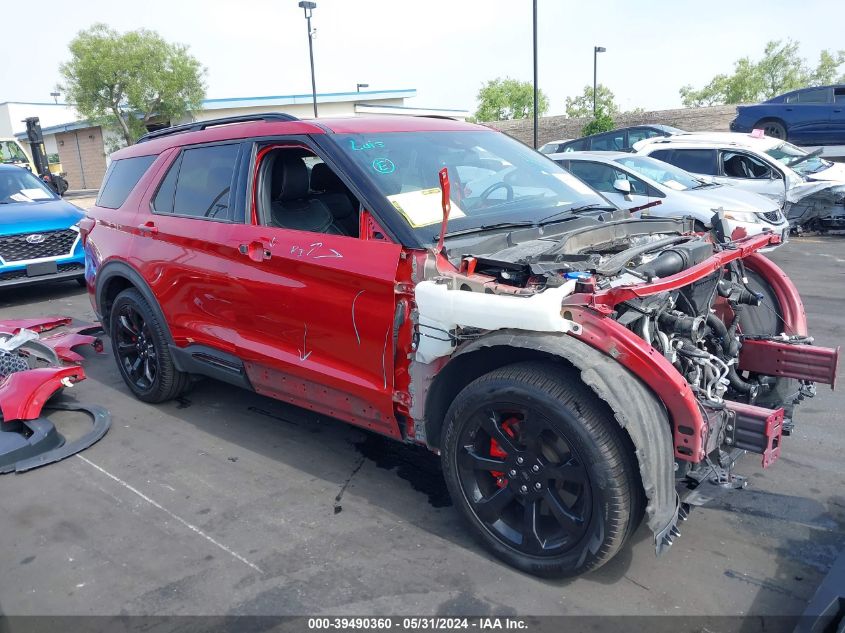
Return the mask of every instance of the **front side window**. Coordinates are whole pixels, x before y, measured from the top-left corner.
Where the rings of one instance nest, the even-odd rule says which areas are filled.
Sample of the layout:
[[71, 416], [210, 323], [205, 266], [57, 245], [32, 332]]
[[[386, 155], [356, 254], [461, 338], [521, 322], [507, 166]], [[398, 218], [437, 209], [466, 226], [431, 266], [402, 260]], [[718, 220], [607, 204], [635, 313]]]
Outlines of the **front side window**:
[[642, 140], [664, 135], [660, 132], [653, 129], [642, 128], [628, 131], [628, 146], [631, 147], [636, 143]]
[[30, 203], [57, 199], [56, 194], [39, 179], [27, 170], [17, 167], [0, 168], [0, 204], [7, 204], [19, 202], [24, 203]]
[[96, 202], [97, 206], [114, 209], [120, 208], [146, 171], [155, 159], [156, 155], [150, 155], [116, 160], [112, 161], [106, 173]]
[[231, 221], [233, 216], [229, 203], [232, 179], [239, 149], [238, 143], [193, 148], [184, 150], [169, 169], [153, 201], [154, 212], [183, 216], [226, 221]]
[[616, 169], [611, 166], [606, 164], [587, 161], [571, 161], [569, 171], [598, 191], [604, 193], [619, 193], [614, 187], [615, 181], [619, 179], [625, 179], [625, 174], [620, 170]]
[[641, 156], [628, 156], [616, 159], [617, 162], [631, 170], [672, 189], [680, 191], [691, 189], [701, 186], [703, 182], [681, 169], [664, 161], [649, 157]]
[[448, 232], [474, 230], [498, 223], [535, 222], [570, 209], [591, 205], [608, 207], [605, 199], [545, 156], [501, 133], [483, 130], [425, 131], [326, 135], [326, 140], [335, 144], [360, 170], [372, 185], [412, 228], [422, 243], [436, 242], [438, 225], [442, 219], [439, 171], [446, 166], [450, 177], [451, 209]]
[[722, 157], [723, 171], [725, 176], [733, 178], [758, 179], [766, 179], [771, 177], [771, 170], [763, 161], [748, 154], [740, 152], [726, 151], [722, 151]]

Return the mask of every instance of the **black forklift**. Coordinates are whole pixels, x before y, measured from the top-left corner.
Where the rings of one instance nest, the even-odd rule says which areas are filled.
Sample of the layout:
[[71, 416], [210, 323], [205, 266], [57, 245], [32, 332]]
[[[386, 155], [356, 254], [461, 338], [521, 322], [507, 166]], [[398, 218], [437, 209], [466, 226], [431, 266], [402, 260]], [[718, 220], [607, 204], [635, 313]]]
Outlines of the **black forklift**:
[[68, 184], [63, 175], [50, 173], [46, 150], [44, 146], [42, 130], [40, 125], [40, 121], [38, 117], [30, 117], [25, 119], [27, 139], [29, 143], [32, 159], [38, 176], [60, 196], [64, 194], [68, 188]]

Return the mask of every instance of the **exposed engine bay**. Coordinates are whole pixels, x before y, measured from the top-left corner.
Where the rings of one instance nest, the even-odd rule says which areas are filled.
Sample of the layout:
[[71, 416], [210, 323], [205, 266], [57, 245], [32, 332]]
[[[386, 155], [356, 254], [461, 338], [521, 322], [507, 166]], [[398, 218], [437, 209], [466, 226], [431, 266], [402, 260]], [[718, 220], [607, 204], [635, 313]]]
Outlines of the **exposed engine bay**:
[[[834, 383], [838, 349], [818, 348], [804, 332], [792, 331], [782, 315], [775, 293], [760, 274], [747, 268], [742, 258], [779, 239], [776, 235], [756, 237], [762, 243], [745, 253], [745, 241], [727, 239], [720, 215], [714, 216], [712, 233], [695, 234], [692, 219], [630, 219], [622, 212], [604, 212], [589, 216], [579, 216], [555, 227], [522, 229], [448, 244], [447, 258], [459, 273], [444, 273], [442, 266], [417, 286], [418, 324], [417, 360], [427, 364], [452, 353], [464, 342], [500, 327], [581, 335], [583, 325], [574, 314], [577, 306], [613, 320], [647, 343], [649, 354], [660, 354], [690, 388], [701, 424], [675, 419], [675, 455], [679, 476], [694, 475], [700, 465], [730, 484], [732, 463], [744, 450], [762, 454], [765, 467], [779, 456], [781, 435], [791, 431], [793, 405], [814, 393], [814, 382]], [[808, 354], [813, 357], [813, 369], [801, 359]]]

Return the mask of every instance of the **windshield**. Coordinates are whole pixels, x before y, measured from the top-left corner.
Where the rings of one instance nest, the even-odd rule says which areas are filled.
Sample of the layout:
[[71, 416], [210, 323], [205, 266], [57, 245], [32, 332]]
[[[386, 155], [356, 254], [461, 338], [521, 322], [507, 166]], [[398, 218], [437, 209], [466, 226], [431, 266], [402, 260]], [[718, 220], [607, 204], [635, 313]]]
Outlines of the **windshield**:
[[832, 163], [817, 157], [813, 157], [802, 161], [790, 166], [790, 163], [807, 155], [807, 152], [789, 143], [785, 142], [766, 151], [767, 155], [792, 169], [802, 175], [808, 175], [830, 167]]
[[21, 148], [15, 141], [5, 140], [0, 140], [0, 162], [5, 163], [28, 163], [28, 159]]
[[625, 156], [614, 160], [624, 166], [669, 188], [679, 191], [700, 187], [704, 182], [694, 177], [686, 171], [669, 164], [652, 158], [639, 156]]
[[29, 203], [56, 199], [56, 195], [39, 179], [23, 168], [14, 167], [0, 168], [0, 204], [6, 204], [19, 202], [24, 203]]
[[449, 168], [451, 209], [447, 232], [466, 231], [501, 223], [527, 223], [538, 222], [569, 209], [588, 205], [611, 206], [603, 197], [549, 159], [498, 131], [471, 131], [399, 132], [362, 135], [358, 134], [338, 134], [329, 136], [369, 177], [374, 186], [397, 210], [414, 230], [422, 243], [436, 242], [442, 215], [438, 173], [444, 167]]

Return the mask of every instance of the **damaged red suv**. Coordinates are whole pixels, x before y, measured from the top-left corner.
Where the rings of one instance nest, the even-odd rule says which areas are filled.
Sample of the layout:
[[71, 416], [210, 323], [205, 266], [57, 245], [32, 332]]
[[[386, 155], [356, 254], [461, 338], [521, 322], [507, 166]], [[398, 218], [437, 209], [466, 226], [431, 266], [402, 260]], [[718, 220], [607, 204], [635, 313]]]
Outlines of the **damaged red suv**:
[[814, 394], [814, 384], [834, 381], [838, 351], [812, 345], [801, 301], [791, 280], [757, 250], [779, 243], [773, 233], [728, 241], [716, 217], [713, 233], [699, 234], [690, 219], [633, 219], [550, 160], [495, 130], [449, 120], [411, 117], [299, 120], [282, 113], [202, 122], [153, 132], [114, 155], [96, 205], [82, 223], [91, 300], [109, 334], [119, 371], [136, 397], [155, 404], [178, 396], [195, 376], [209, 376], [439, 453], [451, 496], [480, 542], [499, 558], [529, 573], [552, 576], [580, 574], [608, 562], [645, 517], [659, 553], [679, 534], [677, 524], [703, 485], [740, 486], [733, 464], [745, 452], [759, 453], [767, 467], [777, 458], [799, 400]]

